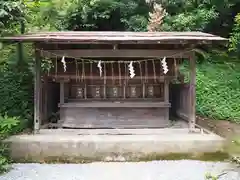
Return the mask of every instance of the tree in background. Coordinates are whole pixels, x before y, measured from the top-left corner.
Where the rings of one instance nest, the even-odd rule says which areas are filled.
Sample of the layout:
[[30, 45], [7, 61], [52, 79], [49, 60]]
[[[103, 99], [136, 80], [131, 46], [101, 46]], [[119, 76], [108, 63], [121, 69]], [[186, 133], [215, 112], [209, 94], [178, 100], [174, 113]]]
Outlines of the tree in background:
[[65, 20], [63, 24], [66, 24], [66, 29], [71, 30], [80, 30], [111, 31], [122, 31], [126, 30], [137, 31], [146, 31], [146, 28], [148, 20], [148, 15], [150, 8], [145, 1], [141, 0], [83, 0], [79, 1], [72, 6], [67, 13]]
[[240, 12], [235, 18], [235, 23], [233, 28], [233, 32], [231, 33], [230, 42], [229, 50], [231, 54], [238, 56], [236, 57], [240, 57]]
[[[0, 116], [7, 115], [11, 117], [14, 116], [21, 117], [24, 123], [26, 119], [32, 119], [31, 105], [32, 107], [32, 96], [28, 96], [32, 91], [32, 74], [29, 70], [29, 60], [27, 57], [22, 55], [26, 54], [21, 47], [21, 52], [19, 51], [20, 43], [17, 47], [13, 44], [14, 45], [2, 45], [0, 53], [1, 58], [0, 63], [0, 94], [2, 98], [0, 102]], [[0, 32], [2, 36], [5, 35], [19, 34], [21, 30], [21, 25], [25, 20], [25, 11], [26, 9], [24, 5], [21, 1], [5, 0], [7, 1], [0, 1], [0, 24], [1, 28]], [[22, 58], [19, 58], [20, 53]]]
[[22, 3], [18, 0], [6, 0], [4, 1], [0, 1], [0, 33], [1, 35], [5, 34], [16, 33], [14, 26], [18, 26], [19, 28], [19, 21], [23, 21], [24, 17], [24, 8]]

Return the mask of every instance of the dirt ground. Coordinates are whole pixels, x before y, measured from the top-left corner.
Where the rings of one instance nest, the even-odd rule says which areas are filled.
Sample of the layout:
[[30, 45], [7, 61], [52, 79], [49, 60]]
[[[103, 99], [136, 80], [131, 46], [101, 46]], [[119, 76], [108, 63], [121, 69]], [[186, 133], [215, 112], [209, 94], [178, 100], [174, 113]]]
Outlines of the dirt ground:
[[225, 138], [226, 138], [227, 142], [226, 145], [226, 149], [229, 153], [234, 154], [240, 155], [240, 124], [237, 124], [229, 121], [219, 120], [214, 120], [197, 116], [197, 124]]
[[197, 124], [198, 124], [203, 127], [219, 135], [228, 139], [231, 138], [229, 139], [236, 137], [236, 136], [240, 136], [240, 124], [237, 124], [229, 121], [219, 120], [214, 120], [205, 118], [198, 116], [197, 117]]

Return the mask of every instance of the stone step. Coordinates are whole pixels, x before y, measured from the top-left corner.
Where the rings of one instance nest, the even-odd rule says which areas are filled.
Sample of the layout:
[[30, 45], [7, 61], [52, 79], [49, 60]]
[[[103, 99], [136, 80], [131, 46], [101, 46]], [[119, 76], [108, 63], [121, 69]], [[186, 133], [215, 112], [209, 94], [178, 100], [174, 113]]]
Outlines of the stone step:
[[224, 145], [224, 139], [214, 134], [190, 133], [188, 131], [182, 132], [171, 130], [171, 133], [164, 132], [157, 134], [129, 135], [80, 135], [68, 133], [49, 133], [33, 135], [21, 135], [13, 136], [6, 140], [6, 142], [11, 142], [11, 155], [14, 160], [21, 159], [30, 160], [34, 162], [53, 158], [67, 158], [87, 160], [91, 159], [93, 161], [107, 161], [116, 160], [116, 157], [127, 161], [153, 155], [163, 155], [171, 153], [179, 153], [177, 154], [185, 153], [189, 154], [202, 153], [211, 153], [221, 151]]

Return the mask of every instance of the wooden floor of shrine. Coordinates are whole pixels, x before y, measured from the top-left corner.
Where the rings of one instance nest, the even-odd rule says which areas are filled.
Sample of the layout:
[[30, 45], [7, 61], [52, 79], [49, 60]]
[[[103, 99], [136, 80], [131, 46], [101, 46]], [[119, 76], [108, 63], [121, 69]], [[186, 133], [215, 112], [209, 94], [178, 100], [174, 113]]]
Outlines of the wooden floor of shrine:
[[[129, 132], [126, 134], [135, 134], [142, 129], [149, 129], [149, 131], [157, 129], [187, 129], [188, 127], [188, 123], [185, 121], [179, 119], [175, 120], [170, 120], [166, 123], [162, 123], [163, 126], [160, 128], [76, 128], [76, 126], [72, 126], [72, 128], [71, 129], [71, 124], [63, 124], [67, 122], [63, 121], [59, 121], [58, 123], [51, 123], [46, 126], [42, 129], [40, 129], [40, 133], [52, 132], [52, 133], [61, 131], [64, 132], [79, 132], [79, 134], [91, 134], [91, 133], [95, 134], [95, 132], [100, 132], [100, 134], [117, 134], [122, 135], [120, 134], [125, 134], [125, 132]], [[55, 130], [58, 129], [60, 130]], [[50, 128], [50, 132], [49, 130]]]
[[79, 134], [89, 134], [97, 132], [102, 132], [99, 134], [119, 134], [119, 135], [128, 133], [126, 134], [137, 134], [135, 133], [142, 130], [140, 129], [145, 129], [151, 131], [153, 131], [161, 129], [188, 129], [189, 126], [187, 122], [178, 118], [172, 117], [171, 116], [171, 120], [165, 121], [158, 123], [159, 124], [163, 126], [161, 127], [147, 127], [146, 129], [146, 125], [142, 127], [134, 128], [128, 127], [130, 128], [120, 128], [122, 127], [116, 128], [103, 128], [105, 127], [97, 128], [86, 127], [84, 128], [79, 128], [76, 124], [78, 123], [77, 122], [70, 124], [72, 123], [62, 120], [61, 120], [56, 123], [50, 123], [43, 126], [42, 125], [42, 129], [40, 129], [40, 133], [53, 132], [51, 133], [58, 132], [79, 132]]

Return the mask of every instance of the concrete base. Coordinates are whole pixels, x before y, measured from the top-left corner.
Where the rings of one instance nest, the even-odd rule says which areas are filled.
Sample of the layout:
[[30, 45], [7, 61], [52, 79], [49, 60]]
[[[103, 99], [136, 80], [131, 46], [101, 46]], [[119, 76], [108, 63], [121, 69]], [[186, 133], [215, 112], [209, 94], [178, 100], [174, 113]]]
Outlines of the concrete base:
[[207, 153], [221, 151], [224, 144], [224, 139], [212, 133], [208, 134], [198, 132], [194, 133], [189, 133], [189, 129], [139, 129], [131, 130], [127, 129], [123, 130], [68, 130], [61, 129], [51, 130], [44, 130], [40, 131], [40, 134], [34, 135], [23, 135], [13, 136], [6, 141], [11, 143], [11, 152], [13, 159], [36, 161], [40, 161], [53, 158], [69, 158], [82, 160], [101, 161], [124, 161], [137, 159], [149, 156], [153, 154], [162, 155], [172, 153]]

